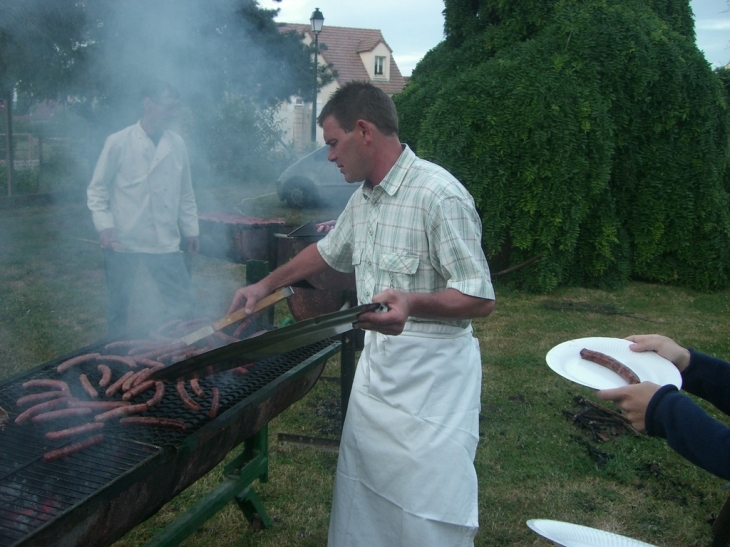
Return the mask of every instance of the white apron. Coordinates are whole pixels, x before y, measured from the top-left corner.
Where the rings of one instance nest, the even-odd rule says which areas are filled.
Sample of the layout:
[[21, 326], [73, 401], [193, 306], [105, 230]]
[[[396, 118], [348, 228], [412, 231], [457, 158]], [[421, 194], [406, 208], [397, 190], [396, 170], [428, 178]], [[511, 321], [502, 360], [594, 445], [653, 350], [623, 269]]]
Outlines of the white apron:
[[396, 337], [368, 331], [356, 372], [340, 445], [328, 542], [329, 547], [471, 547], [478, 527], [477, 478], [473, 463], [478, 439], [481, 381], [481, 364], [478, 340], [472, 336], [472, 330], [440, 325], [407, 323], [407, 331]]

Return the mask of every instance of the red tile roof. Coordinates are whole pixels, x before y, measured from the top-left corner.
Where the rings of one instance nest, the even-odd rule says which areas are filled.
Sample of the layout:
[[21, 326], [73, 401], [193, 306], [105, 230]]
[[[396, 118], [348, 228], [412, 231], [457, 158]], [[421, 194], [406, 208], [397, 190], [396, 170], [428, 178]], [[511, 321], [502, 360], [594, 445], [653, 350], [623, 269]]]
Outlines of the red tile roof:
[[[401, 91], [406, 83], [397, 66], [393, 57], [391, 49], [385, 41], [380, 30], [330, 26], [325, 25], [319, 35], [319, 44], [327, 44], [327, 50], [320, 52], [321, 57], [338, 72], [337, 83], [341, 85], [349, 81], [368, 81], [391, 96]], [[391, 51], [390, 60], [390, 81], [380, 80], [371, 80], [361, 59], [359, 53], [371, 51], [381, 42]], [[307, 34], [313, 40], [310, 24], [284, 24], [279, 27], [281, 32], [293, 30], [303, 34]]]

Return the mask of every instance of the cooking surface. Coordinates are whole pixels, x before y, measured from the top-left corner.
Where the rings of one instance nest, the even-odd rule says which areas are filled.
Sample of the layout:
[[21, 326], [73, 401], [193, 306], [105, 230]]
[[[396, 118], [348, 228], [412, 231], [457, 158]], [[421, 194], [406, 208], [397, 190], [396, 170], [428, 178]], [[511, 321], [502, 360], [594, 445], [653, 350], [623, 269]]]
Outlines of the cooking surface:
[[[55, 369], [59, 363], [75, 355], [100, 351], [104, 344], [91, 346], [38, 367], [0, 383], [0, 405], [10, 413], [10, 421], [0, 436], [0, 547], [10, 547], [88, 499], [122, 477], [126, 477], [145, 462], [176, 451], [208, 423], [208, 428], [231, 421], [223, 414], [228, 410], [234, 413], [245, 405], [247, 399], [264, 391], [293, 368], [326, 352], [329, 356], [339, 344], [325, 340], [255, 364], [245, 376], [232, 371], [201, 379], [200, 384], [207, 396], [199, 399], [188, 387], [189, 395], [201, 404], [201, 411], [193, 411], [182, 403], [172, 382], [167, 382], [162, 402], [146, 411], [143, 415], [183, 420], [188, 428], [184, 431], [156, 428], [122, 426], [116, 421], [106, 423], [103, 442], [60, 460], [45, 462], [42, 457], [46, 452], [70, 444], [76, 440], [53, 441], [45, 438], [45, 432], [72, 426], [90, 420], [55, 422], [51, 425], [27, 423], [16, 425], [13, 421], [20, 411], [15, 403], [21, 396], [44, 390], [23, 388], [22, 383], [33, 378], [60, 379], [69, 383], [72, 395], [84, 400], [88, 399], [78, 381], [79, 374], [86, 373], [94, 385], [100, 376], [95, 363], [79, 365], [60, 375]], [[214, 385], [220, 390], [220, 407], [217, 418], [211, 420], [208, 415]], [[128, 369], [123, 366], [112, 366], [115, 380]], [[134, 402], [144, 402], [153, 395], [151, 391], [136, 398]], [[101, 395], [100, 400], [121, 400], [121, 392], [109, 399]]]

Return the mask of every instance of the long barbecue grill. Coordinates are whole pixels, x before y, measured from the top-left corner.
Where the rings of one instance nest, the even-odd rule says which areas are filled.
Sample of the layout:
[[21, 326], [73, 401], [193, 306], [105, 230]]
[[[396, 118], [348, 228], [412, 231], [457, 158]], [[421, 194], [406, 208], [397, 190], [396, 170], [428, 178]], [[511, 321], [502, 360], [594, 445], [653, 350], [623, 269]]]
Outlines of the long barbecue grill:
[[[177, 395], [174, 383], [167, 383], [165, 396], [161, 403], [149, 409], [144, 415], [183, 420], [187, 427], [185, 431], [166, 429], [120, 426], [116, 421], [106, 423], [103, 442], [73, 455], [54, 461], [44, 462], [44, 453], [74, 441], [51, 441], [44, 436], [46, 431], [59, 428], [58, 423], [48, 427], [41, 424], [16, 424], [12, 421], [18, 413], [15, 401], [31, 392], [21, 386], [29, 379], [68, 379], [69, 374], [87, 373], [91, 379], [99, 377], [94, 363], [82, 364], [61, 375], [57, 373], [57, 364], [76, 355], [103, 351], [104, 343], [95, 344], [5, 380], [0, 385], [0, 406], [10, 413], [10, 421], [0, 433], [0, 547], [33, 546], [100, 546], [109, 545], [156, 512], [168, 501], [216, 466], [234, 447], [264, 429], [269, 421], [306, 394], [318, 379], [327, 359], [340, 350], [340, 342], [328, 339], [256, 363], [247, 375], [226, 372], [200, 379], [200, 385], [208, 395], [207, 399], [197, 399], [204, 408], [196, 412], [186, 407]], [[220, 409], [216, 418], [208, 418], [207, 410], [213, 386], [220, 390]], [[73, 396], [87, 398], [78, 382], [68, 381]], [[115, 369], [115, 379], [122, 370]]]

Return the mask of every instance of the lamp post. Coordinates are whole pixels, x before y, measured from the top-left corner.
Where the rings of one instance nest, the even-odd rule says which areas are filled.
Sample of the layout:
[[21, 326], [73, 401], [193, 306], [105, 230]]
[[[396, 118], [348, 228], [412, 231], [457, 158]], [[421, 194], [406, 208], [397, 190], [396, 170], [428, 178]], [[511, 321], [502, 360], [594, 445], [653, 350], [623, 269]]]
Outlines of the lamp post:
[[318, 75], [318, 35], [322, 30], [324, 19], [323, 15], [317, 7], [310, 18], [312, 34], [313, 33], [315, 37], [314, 62], [314, 90], [312, 110], [312, 115], [311, 138], [312, 143], [316, 143], [317, 109]]

